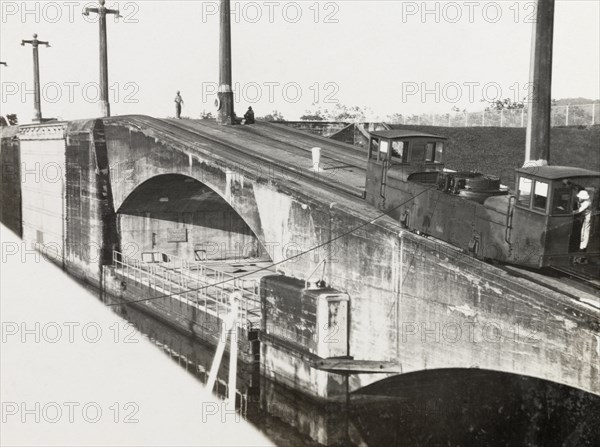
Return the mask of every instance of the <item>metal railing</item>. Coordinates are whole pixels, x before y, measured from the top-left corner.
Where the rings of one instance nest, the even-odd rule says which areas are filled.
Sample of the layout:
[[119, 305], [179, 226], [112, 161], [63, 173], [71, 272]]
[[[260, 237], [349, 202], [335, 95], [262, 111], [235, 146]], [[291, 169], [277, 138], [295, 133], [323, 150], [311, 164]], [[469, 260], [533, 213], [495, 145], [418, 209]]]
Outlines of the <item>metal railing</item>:
[[212, 315], [222, 320], [230, 313], [231, 308], [229, 300], [232, 293], [239, 292], [242, 296], [238, 309], [238, 315], [239, 321], [249, 321], [253, 315], [260, 315], [256, 312], [260, 307], [260, 298], [258, 294], [257, 279], [240, 278], [235, 275], [219, 270], [214, 264], [210, 265], [201, 261], [191, 261], [175, 256], [157, 252], [149, 252], [143, 253], [142, 257], [145, 261], [128, 257], [117, 251], [113, 251], [113, 265], [117, 272], [139, 284], [145, 285], [159, 294], [154, 301], [161, 299], [168, 300], [170, 309], [183, 313], [183, 305], [195, 307], [208, 315]]
[[[528, 108], [516, 109], [490, 110], [471, 112], [453, 112], [441, 114], [406, 114], [397, 115], [390, 119], [388, 124], [419, 125], [450, 127], [527, 127]], [[555, 127], [562, 126], [587, 126], [600, 124], [600, 102], [591, 104], [565, 105], [552, 106], [551, 113], [551, 125]]]

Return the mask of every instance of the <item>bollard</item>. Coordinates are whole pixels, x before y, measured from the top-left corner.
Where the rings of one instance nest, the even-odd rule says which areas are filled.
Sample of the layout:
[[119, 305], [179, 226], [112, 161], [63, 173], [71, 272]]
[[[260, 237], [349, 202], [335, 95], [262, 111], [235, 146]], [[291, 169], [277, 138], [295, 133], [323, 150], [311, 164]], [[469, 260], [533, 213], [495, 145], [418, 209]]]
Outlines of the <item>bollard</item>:
[[312, 148], [312, 160], [313, 166], [312, 170], [316, 172], [320, 172], [320, 166], [321, 148], [319, 147], [316, 147]]

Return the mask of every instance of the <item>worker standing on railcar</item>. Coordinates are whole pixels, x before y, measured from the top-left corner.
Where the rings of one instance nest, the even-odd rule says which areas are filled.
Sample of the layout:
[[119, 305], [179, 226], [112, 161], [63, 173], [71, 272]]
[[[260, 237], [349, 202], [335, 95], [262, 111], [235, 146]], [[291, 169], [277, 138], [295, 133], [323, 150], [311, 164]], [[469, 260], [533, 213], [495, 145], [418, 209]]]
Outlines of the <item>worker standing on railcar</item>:
[[[580, 244], [579, 248], [581, 252], [585, 252], [589, 241], [590, 230], [591, 226], [591, 202], [589, 194], [585, 189], [578, 192], [577, 197], [579, 201], [579, 206], [575, 214], [583, 217], [581, 232]], [[584, 255], [575, 259], [575, 263], [581, 264], [588, 263]]]

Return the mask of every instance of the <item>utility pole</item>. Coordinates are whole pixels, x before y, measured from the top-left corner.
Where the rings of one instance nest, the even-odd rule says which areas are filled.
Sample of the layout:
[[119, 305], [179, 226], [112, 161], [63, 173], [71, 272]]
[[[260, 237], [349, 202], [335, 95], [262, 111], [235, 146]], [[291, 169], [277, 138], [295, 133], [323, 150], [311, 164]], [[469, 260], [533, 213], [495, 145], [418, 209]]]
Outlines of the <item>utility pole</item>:
[[552, 68], [553, 42], [554, 14], [555, 0], [537, 0], [537, 16], [533, 28], [530, 69], [530, 88], [533, 96], [529, 98], [530, 106], [528, 113], [528, 119], [526, 143], [525, 165], [547, 165], [550, 157], [551, 100]]
[[217, 123], [224, 125], [228, 125], [235, 124], [234, 113], [234, 100], [232, 88], [231, 39], [230, 0], [221, 0], [220, 5], [220, 35], [219, 82], [217, 106], [218, 108]]
[[115, 14], [117, 18], [121, 17], [118, 10], [109, 9], [105, 7], [105, 0], [99, 0], [100, 7], [96, 8], [85, 8], [83, 14], [88, 16], [90, 12], [97, 13], [99, 20], [99, 59], [100, 83], [99, 87], [100, 93], [100, 101], [101, 113], [103, 117], [110, 117], [110, 108], [108, 94], [108, 67], [107, 44], [106, 14]]
[[42, 121], [41, 104], [40, 83], [39, 68], [39, 60], [38, 45], [45, 45], [46, 47], [50, 47], [49, 42], [41, 41], [37, 39], [38, 35], [33, 33], [33, 40], [22, 40], [21, 45], [23, 46], [26, 44], [31, 44], [33, 48], [33, 59], [34, 81], [34, 100], [35, 114], [32, 122], [38, 122], [38, 123]]

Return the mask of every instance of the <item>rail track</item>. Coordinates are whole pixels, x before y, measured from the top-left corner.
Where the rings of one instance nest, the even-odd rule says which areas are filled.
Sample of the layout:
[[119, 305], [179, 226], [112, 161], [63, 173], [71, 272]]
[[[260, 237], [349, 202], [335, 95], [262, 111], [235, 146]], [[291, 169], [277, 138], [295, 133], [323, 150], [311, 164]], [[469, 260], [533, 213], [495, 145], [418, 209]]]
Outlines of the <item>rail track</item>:
[[513, 266], [500, 266], [501, 269], [513, 276], [525, 279], [533, 283], [566, 296], [577, 301], [600, 310], [600, 285], [592, 278], [571, 271], [567, 269], [563, 269], [551, 268], [540, 271], [533, 271], [526, 268]]
[[552, 269], [561, 274], [561, 279], [566, 280], [574, 284], [576, 284], [593, 294], [594, 294], [600, 298], [600, 278], [592, 275], [589, 275], [584, 272], [580, 271], [570, 268], [560, 268], [556, 267]]
[[[228, 150], [227, 157], [230, 158], [234, 151], [241, 157], [239, 161], [241, 165], [248, 164], [248, 157], [259, 166], [268, 165], [289, 174], [295, 178], [301, 177], [312, 182], [318, 182], [320, 185], [350, 194], [355, 197], [362, 198], [366, 173], [366, 161], [362, 160], [363, 167], [359, 165], [359, 158], [356, 153], [351, 155], [352, 163], [348, 163], [348, 157], [344, 157], [338, 143], [326, 147], [327, 152], [322, 155], [323, 170], [319, 175], [312, 171], [312, 156], [311, 149], [303, 147], [281, 137], [275, 138], [273, 134], [281, 132], [271, 132], [274, 125], [270, 126], [268, 134], [264, 130], [258, 131], [254, 130], [252, 126], [229, 126], [226, 133], [221, 129], [205, 125], [199, 126], [193, 122], [151, 119], [135, 116], [134, 121], [143, 121], [146, 125], [154, 127], [161, 126], [161, 131], [169, 133], [177, 138], [180, 134], [175, 135], [172, 129], [177, 129], [191, 136], [205, 140]], [[274, 149], [278, 156], [269, 155], [265, 148], [266, 143]], [[282, 159], [280, 150], [284, 152], [286, 158]]]

